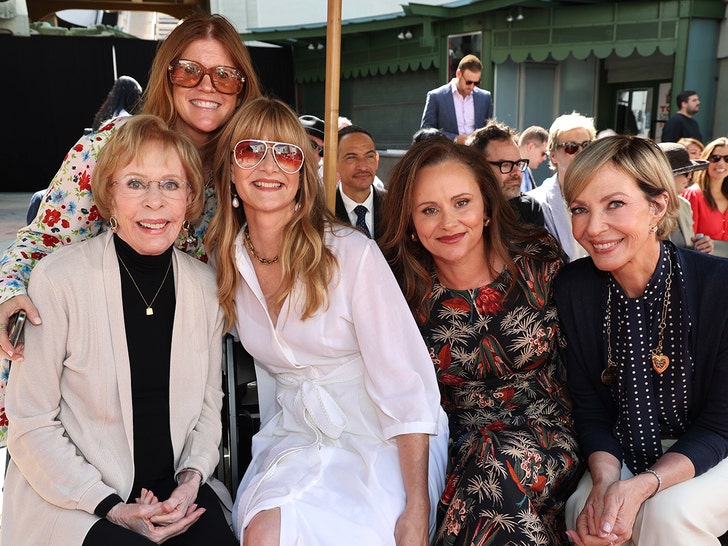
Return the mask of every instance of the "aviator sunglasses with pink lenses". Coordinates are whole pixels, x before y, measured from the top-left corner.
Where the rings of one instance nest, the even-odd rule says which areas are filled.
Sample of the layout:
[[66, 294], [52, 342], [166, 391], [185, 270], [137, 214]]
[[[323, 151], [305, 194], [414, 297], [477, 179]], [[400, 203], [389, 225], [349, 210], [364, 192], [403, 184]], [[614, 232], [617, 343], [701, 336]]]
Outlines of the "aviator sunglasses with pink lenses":
[[239, 168], [248, 170], [253, 169], [262, 163], [269, 149], [272, 150], [273, 157], [276, 164], [285, 174], [293, 174], [297, 172], [302, 168], [304, 161], [304, 154], [301, 148], [293, 144], [280, 142], [248, 139], [238, 141], [232, 151], [235, 162]]

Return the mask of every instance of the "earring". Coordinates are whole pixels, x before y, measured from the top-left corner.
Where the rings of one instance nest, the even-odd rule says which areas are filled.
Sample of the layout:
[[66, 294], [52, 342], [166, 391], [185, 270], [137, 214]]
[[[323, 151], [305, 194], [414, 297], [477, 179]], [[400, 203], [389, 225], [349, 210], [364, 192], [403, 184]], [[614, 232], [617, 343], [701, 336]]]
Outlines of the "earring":
[[237, 195], [235, 186], [232, 182], [231, 184], [232, 204], [233, 209], [234, 208], [239, 208], [240, 204], [240, 202]]
[[487, 218], [484, 218], [483, 222], [483, 226], [486, 227], [490, 225], [491, 220], [488, 216]]
[[294, 211], [296, 212], [300, 211], [300, 210], [302, 206], [300, 202], [301, 201], [297, 201], [294, 206]]
[[415, 233], [411, 233], [410, 237], [413, 243], [414, 242], [418, 242], [418, 239]]
[[650, 226], [649, 231], [652, 233], [656, 233], [658, 230], [658, 226], [656, 225], [652, 225], [654, 226]]
[[182, 232], [187, 233], [191, 230], [191, 222], [187, 220], [186, 219], [183, 223], [182, 228]]
[[113, 216], [111, 216], [108, 221], [109, 226], [112, 231], [112, 232], [117, 233], [119, 226], [118, 220]]

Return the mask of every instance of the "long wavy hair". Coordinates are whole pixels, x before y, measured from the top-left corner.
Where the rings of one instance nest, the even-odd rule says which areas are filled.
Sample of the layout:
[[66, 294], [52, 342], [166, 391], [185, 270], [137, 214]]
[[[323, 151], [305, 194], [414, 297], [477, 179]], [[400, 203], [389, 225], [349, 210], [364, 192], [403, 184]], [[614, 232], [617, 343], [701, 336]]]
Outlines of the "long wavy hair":
[[[425, 321], [427, 301], [433, 285], [432, 274], [435, 270], [434, 258], [415, 236], [416, 232], [412, 218], [414, 208], [413, 195], [421, 170], [426, 167], [451, 162], [461, 164], [469, 169], [479, 186], [484, 203], [485, 213], [492, 221], [482, 232], [486, 255], [493, 255], [502, 260], [511, 275], [512, 282], [509, 291], [514, 287], [517, 279], [517, 270], [512, 255], [528, 255], [540, 260], [553, 261], [559, 256], [558, 244], [553, 240], [555, 251], [546, 256], [533, 252], [534, 247], [527, 243], [548, 237], [547, 230], [530, 226], [527, 230], [519, 226], [516, 214], [505, 198], [497, 180], [480, 153], [472, 147], [456, 144], [444, 137], [432, 137], [414, 144], [391, 171], [382, 214], [384, 230], [378, 242], [391, 267], [415, 318], [421, 323]], [[500, 272], [490, 270], [494, 277]]]
[[[245, 82], [237, 100], [237, 106], [253, 98], [260, 96], [260, 85], [251, 60], [249, 52], [235, 28], [225, 17], [217, 14], [210, 15], [198, 13], [191, 15], [179, 24], [160, 45], [150, 69], [149, 81], [142, 98], [143, 103], [142, 112], [159, 116], [169, 125], [174, 126], [177, 120], [177, 112], [174, 106], [173, 95], [173, 86], [168, 77], [168, 68], [172, 61], [179, 59], [185, 49], [194, 41], [200, 39], [214, 39], [221, 43], [232, 59], [234, 66], [244, 74]], [[201, 151], [203, 156], [215, 149], [220, 130], [212, 137], [205, 150]]]
[[[711, 192], [710, 178], [708, 173], [708, 169], [704, 169], [693, 174], [693, 180], [702, 191], [705, 201], [712, 210], [718, 210], [716, 201]], [[706, 145], [702, 153], [701, 158], [707, 160], [715, 151], [716, 147], [728, 147], [728, 138], [724, 137], [719, 137]], [[721, 193], [728, 198], [728, 177], [725, 177], [721, 184]]]
[[280, 100], [262, 97], [245, 103], [235, 114], [222, 132], [215, 160], [217, 209], [205, 238], [205, 245], [215, 261], [218, 286], [218, 296], [224, 312], [228, 329], [235, 321], [234, 297], [239, 279], [235, 258], [235, 241], [246, 221], [243, 207], [232, 208], [234, 182], [232, 174], [232, 149], [239, 140], [264, 138], [298, 145], [304, 152], [304, 164], [299, 174], [299, 190], [296, 197], [297, 203], [291, 221], [285, 229], [279, 255], [283, 274], [281, 292], [275, 304], [281, 304], [299, 282], [302, 292], [299, 300], [304, 320], [311, 317], [320, 309], [328, 306], [328, 289], [338, 269], [336, 257], [325, 244], [325, 232], [336, 220], [326, 207], [324, 192], [318, 176], [318, 158], [310, 144], [308, 136], [293, 110]]

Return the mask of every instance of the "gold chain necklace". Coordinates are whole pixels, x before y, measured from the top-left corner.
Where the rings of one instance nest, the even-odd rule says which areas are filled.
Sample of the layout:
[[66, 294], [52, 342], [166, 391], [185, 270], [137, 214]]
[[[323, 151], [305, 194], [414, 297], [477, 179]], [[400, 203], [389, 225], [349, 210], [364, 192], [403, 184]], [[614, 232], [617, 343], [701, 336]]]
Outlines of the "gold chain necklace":
[[163, 286], [164, 285], [171, 267], [172, 262], [172, 258], [170, 255], [170, 260], [166, 271], [163, 279], [152, 300], [148, 303], [128, 268], [122, 259], [117, 252], [117, 257], [124, 268], [140, 296], [144, 302], [146, 306], [146, 315], [150, 316], [154, 314], [152, 306], [153, 305]]
[[248, 226], [244, 227], [244, 237], [245, 243], [251, 254], [261, 263], [265, 265], [270, 265], [275, 263], [279, 260], [279, 256], [277, 254], [274, 258], [270, 259], [265, 258], [257, 254], [250, 238]]
[[[668, 250], [666, 254], [669, 266], [668, 272], [666, 277], [661, 320], [658, 326], [658, 342], [656, 347], [650, 351], [652, 367], [658, 374], [662, 374], [669, 366], [670, 361], [668, 357], [662, 353], [662, 348], [664, 337], [664, 332], [669, 305], [671, 286], [672, 261]], [[605, 318], [607, 339], [608, 344], [607, 349], [607, 367], [601, 372], [601, 379], [602, 383], [608, 386], [612, 384], [617, 377], [618, 368], [616, 363], [612, 359], [611, 334], [611, 286], [609, 286], [608, 293], [606, 314]]]

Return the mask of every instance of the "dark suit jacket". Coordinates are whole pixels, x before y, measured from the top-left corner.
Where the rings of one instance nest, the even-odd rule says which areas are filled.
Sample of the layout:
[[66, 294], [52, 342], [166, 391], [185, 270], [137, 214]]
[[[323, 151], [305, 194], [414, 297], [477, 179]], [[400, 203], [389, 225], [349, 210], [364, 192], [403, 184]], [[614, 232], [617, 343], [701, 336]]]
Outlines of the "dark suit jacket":
[[[724, 287], [728, 276], [728, 260], [677, 247], [678, 260], [683, 274], [683, 300], [691, 325], [685, 336], [694, 364], [693, 380], [688, 386], [688, 409], [690, 422], [686, 431], [669, 450], [689, 457], [698, 476], [714, 466], [728, 455], [728, 398], [725, 393], [728, 382], [728, 294]], [[574, 416], [579, 442], [586, 457], [597, 451], [607, 451], [622, 461], [621, 447], [613, 431], [618, 412], [610, 388], [601, 383], [600, 375], [606, 366], [606, 344], [603, 329], [607, 291], [608, 274], [596, 268], [591, 258], [583, 258], [566, 265], [559, 273], [554, 284], [554, 295], [562, 333], [565, 337], [566, 345], [563, 354], [567, 370], [567, 384], [574, 403]]]
[[[441, 129], [448, 138], [453, 139], [458, 135], [457, 120], [450, 82], [444, 85], [428, 92], [421, 122], [421, 127], [430, 127]], [[493, 117], [493, 110], [492, 97], [489, 91], [475, 87], [472, 92], [474, 101], [475, 129], [482, 127]]]
[[538, 201], [531, 196], [521, 193], [520, 195], [508, 200], [509, 205], [514, 209], [522, 223], [531, 224], [540, 227], [544, 227], [544, 215], [541, 207]]
[[[374, 233], [372, 233], [372, 237], [376, 240], [381, 235], [381, 214], [384, 196], [386, 195], [386, 191], [383, 191], [372, 185], [372, 191], [374, 192], [373, 201], [373, 222]], [[350, 219], [343, 202], [340, 192], [340, 188], [337, 188], [335, 211], [336, 217], [343, 222], [350, 224]]]

